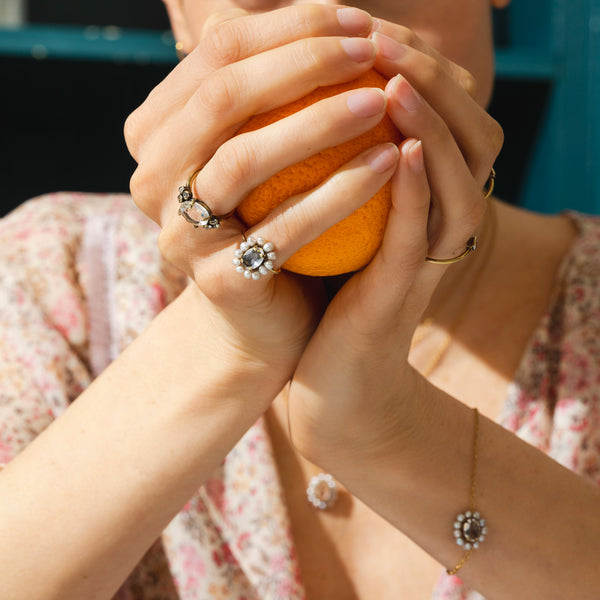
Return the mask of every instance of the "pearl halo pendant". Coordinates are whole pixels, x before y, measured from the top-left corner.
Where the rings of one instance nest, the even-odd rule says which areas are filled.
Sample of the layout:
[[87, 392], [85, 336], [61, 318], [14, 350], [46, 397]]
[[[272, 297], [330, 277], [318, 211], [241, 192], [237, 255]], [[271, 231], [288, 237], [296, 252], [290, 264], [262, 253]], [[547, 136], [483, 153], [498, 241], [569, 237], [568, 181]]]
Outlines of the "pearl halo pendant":
[[316, 508], [323, 510], [328, 509], [333, 507], [337, 499], [338, 493], [337, 484], [335, 480], [330, 474], [321, 472], [310, 479], [306, 492], [308, 501]]
[[478, 548], [480, 543], [484, 541], [485, 537], [488, 532], [485, 519], [481, 517], [479, 512], [469, 510], [458, 515], [454, 525], [454, 536], [457, 544], [467, 550]]
[[273, 261], [277, 259], [273, 243], [265, 241], [262, 237], [255, 238], [249, 237], [245, 239], [234, 252], [234, 257], [232, 262], [238, 273], [242, 274], [248, 279], [258, 280], [262, 276], [270, 273], [277, 274], [279, 271], [274, 268]]

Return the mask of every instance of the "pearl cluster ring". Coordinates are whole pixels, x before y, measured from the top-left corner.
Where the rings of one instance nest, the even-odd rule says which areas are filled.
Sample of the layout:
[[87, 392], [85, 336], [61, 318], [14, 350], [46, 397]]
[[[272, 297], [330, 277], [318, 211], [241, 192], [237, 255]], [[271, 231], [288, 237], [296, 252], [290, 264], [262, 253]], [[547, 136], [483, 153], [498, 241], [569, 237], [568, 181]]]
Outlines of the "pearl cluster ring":
[[258, 280], [262, 275], [275, 274], [281, 272], [274, 267], [273, 261], [277, 259], [274, 250], [274, 245], [270, 242], [265, 241], [262, 237], [255, 238], [251, 237], [245, 238], [244, 235], [244, 240], [234, 252], [233, 264], [238, 272], [248, 279]]

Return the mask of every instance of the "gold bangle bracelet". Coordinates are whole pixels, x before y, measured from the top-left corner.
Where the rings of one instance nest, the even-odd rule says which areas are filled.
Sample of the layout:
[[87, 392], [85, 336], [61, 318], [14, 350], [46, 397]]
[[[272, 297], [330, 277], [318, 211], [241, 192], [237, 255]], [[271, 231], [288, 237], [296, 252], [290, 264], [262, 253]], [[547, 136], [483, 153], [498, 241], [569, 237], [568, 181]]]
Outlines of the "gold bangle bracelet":
[[452, 568], [447, 569], [447, 575], [454, 575], [463, 567], [479, 544], [484, 541], [487, 531], [486, 521], [475, 507], [475, 502], [479, 448], [479, 431], [480, 429], [478, 408], [474, 408], [474, 425], [472, 455], [469, 509], [458, 515], [454, 524], [454, 535], [457, 545], [463, 547], [466, 551], [462, 559]]

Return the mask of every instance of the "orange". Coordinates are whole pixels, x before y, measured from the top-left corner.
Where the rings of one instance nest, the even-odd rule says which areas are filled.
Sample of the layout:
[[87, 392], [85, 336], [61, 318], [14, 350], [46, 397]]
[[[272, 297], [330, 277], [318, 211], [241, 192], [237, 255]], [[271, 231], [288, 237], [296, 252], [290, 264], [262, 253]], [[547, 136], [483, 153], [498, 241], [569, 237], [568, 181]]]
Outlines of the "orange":
[[[327, 276], [345, 273], [360, 269], [370, 262], [379, 248], [384, 232], [391, 203], [391, 186], [389, 181], [372, 199], [349, 216], [303, 247], [287, 260], [282, 268], [296, 273], [313, 276]], [[380, 143], [389, 142], [399, 143], [403, 138], [387, 115], [376, 127], [354, 139], [320, 152], [301, 162], [284, 169], [253, 190], [247, 198], [238, 206], [237, 215], [246, 226], [251, 227], [265, 218], [275, 207], [288, 198], [315, 188], [340, 167], [362, 152]], [[240, 129], [239, 133], [258, 129], [296, 112], [317, 101], [351, 89], [366, 87], [385, 87], [388, 80], [372, 69], [364, 75], [350, 82], [319, 88], [297, 101], [253, 117]]]

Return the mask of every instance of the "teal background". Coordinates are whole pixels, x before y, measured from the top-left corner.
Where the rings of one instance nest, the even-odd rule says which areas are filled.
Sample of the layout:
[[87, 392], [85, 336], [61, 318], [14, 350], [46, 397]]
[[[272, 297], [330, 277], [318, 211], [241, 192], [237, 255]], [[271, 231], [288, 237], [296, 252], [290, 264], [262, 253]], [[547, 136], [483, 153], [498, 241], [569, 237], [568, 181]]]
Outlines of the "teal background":
[[[100, 19], [67, 24], [53, 24], [47, 16], [18, 29], [0, 28], [0, 73], [3, 83], [0, 92], [3, 133], [0, 137], [0, 174], [4, 183], [0, 212], [5, 212], [30, 196], [48, 191], [72, 189], [90, 191], [127, 191], [128, 179], [135, 166], [128, 155], [122, 137], [122, 124], [127, 114], [141, 102], [150, 89], [164, 77], [176, 60], [171, 33], [164, 31], [164, 16], [157, 21], [159, 30], [144, 22], [145, 30], [128, 21], [125, 26], [111, 26]], [[510, 8], [495, 15], [497, 70], [496, 90], [490, 111], [505, 128], [506, 144], [496, 166], [499, 195], [509, 201], [539, 211], [551, 213], [570, 208], [600, 215], [600, 0], [513, 0]]]

